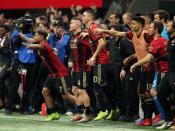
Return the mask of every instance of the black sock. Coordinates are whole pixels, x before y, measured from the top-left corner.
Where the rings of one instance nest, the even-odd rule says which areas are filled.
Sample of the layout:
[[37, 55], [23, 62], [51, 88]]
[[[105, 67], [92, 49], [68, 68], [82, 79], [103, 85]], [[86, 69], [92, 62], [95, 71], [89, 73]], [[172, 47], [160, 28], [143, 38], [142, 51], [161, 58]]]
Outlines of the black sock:
[[106, 110], [106, 106], [104, 98], [104, 93], [103, 88], [98, 86], [99, 87], [95, 87], [95, 92], [97, 104], [99, 107], [101, 112], [102, 110], [104, 112]]
[[[153, 108], [153, 99], [151, 98], [147, 98], [144, 102], [144, 107], [143, 112], [144, 110], [144, 118], [147, 119], [151, 119], [152, 118]], [[149, 100], [149, 101], [148, 102], [148, 100]]]
[[90, 106], [86, 107], [85, 108], [84, 112], [86, 115], [90, 115], [91, 111]]
[[85, 107], [82, 105], [76, 105], [75, 110], [76, 113], [82, 113], [82, 109]]
[[55, 107], [47, 109], [50, 111], [50, 114], [57, 112], [56, 108]]

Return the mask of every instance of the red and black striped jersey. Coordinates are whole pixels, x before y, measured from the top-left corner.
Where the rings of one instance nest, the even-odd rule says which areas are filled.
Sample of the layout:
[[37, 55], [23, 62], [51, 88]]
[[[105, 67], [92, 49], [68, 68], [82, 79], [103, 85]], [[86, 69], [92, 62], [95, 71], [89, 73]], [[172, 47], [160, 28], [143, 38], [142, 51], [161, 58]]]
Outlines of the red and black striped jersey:
[[[95, 51], [99, 43], [98, 44], [98, 40], [103, 38], [104, 40], [104, 38], [103, 34], [94, 34], [93, 30], [96, 28], [100, 28], [100, 25], [95, 23], [92, 23], [89, 27], [88, 31], [90, 40], [91, 42], [90, 43], [92, 44], [95, 49], [94, 49]], [[108, 64], [109, 62], [109, 56], [107, 52], [106, 48], [102, 48], [104, 49], [98, 54], [97, 62], [100, 64]]]
[[40, 55], [43, 60], [44, 60], [44, 64], [46, 65], [49, 70], [49, 75], [53, 75], [56, 74], [57, 76], [55, 77], [63, 77], [68, 76], [68, 70], [62, 63], [59, 59], [55, 52], [53, 50], [47, 42], [44, 45], [43, 43], [44, 50], [42, 50]]
[[92, 55], [92, 46], [89, 42], [89, 38], [87, 37], [83, 39], [78, 38], [80, 37], [80, 33], [77, 34], [72, 36], [72, 38], [70, 42], [71, 52], [71, 60], [73, 63], [73, 68], [74, 72], [87, 71], [91, 71], [91, 67], [87, 65], [87, 60], [89, 60]]

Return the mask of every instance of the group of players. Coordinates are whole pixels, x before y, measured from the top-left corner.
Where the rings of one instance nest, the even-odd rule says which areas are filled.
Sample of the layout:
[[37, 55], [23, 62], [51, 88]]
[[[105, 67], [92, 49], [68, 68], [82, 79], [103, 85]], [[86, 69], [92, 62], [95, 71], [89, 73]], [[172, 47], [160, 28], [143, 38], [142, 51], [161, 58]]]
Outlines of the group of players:
[[[45, 102], [47, 106], [47, 111], [49, 115], [46, 121], [56, 120], [60, 118], [56, 105], [55, 99], [56, 97], [56, 90], [58, 90], [64, 100], [66, 100], [75, 106], [75, 111], [71, 121], [86, 122], [92, 120], [96, 121], [105, 119], [110, 120], [116, 119], [123, 121], [133, 121], [139, 117], [139, 104], [140, 102], [140, 107], [143, 111], [143, 118], [135, 121], [135, 124], [141, 126], [149, 126], [154, 125], [158, 129], [164, 129], [173, 128], [174, 111], [175, 81], [175, 23], [173, 20], [169, 20], [169, 15], [167, 11], [161, 10], [154, 12], [154, 21], [149, 14], [138, 15], [132, 17], [131, 13], [126, 13], [122, 16], [116, 13], [112, 13], [110, 16], [108, 25], [96, 23], [95, 20], [95, 13], [91, 10], [85, 10], [80, 17], [72, 17], [70, 21], [69, 28], [70, 35], [69, 35], [62, 31], [59, 43], [54, 49], [50, 40], [52, 36], [46, 30], [48, 24], [43, 24], [35, 30], [35, 35], [31, 37], [27, 33], [19, 32], [15, 35], [21, 39], [21, 47], [16, 48], [24, 48], [24, 53], [29, 54], [35, 52], [39, 57], [42, 62], [48, 69], [49, 73], [43, 84], [42, 93]], [[65, 37], [69, 37], [66, 47], [70, 49], [68, 55], [68, 60], [66, 63], [58, 54], [63, 50], [59, 46], [64, 45]], [[52, 27], [54, 31], [62, 27], [56, 22]], [[23, 54], [23, 57], [32, 57]], [[120, 23], [123, 16], [123, 24]], [[24, 67], [26, 66], [24, 60], [23, 62]], [[4, 28], [5, 26], [0, 27], [0, 28]], [[21, 49], [18, 53], [20, 54]]]

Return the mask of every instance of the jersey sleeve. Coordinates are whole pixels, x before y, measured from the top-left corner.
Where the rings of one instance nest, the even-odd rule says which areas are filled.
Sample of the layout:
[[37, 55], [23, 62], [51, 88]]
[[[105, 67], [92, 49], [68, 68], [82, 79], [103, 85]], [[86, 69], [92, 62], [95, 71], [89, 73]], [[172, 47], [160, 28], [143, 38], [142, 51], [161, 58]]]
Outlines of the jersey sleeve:
[[158, 53], [159, 49], [160, 48], [159, 43], [155, 42], [157, 41], [152, 41], [152, 42], [149, 47], [149, 51], [148, 52], [154, 55], [156, 55]]
[[104, 34], [94, 34], [93, 31], [95, 28], [100, 28], [100, 25], [96, 24], [92, 24], [90, 27], [89, 32], [90, 37], [93, 41], [97, 41], [102, 38], [104, 38], [103, 35]]
[[126, 36], [130, 41], [132, 39], [133, 35], [132, 31], [128, 31], [126, 34]]

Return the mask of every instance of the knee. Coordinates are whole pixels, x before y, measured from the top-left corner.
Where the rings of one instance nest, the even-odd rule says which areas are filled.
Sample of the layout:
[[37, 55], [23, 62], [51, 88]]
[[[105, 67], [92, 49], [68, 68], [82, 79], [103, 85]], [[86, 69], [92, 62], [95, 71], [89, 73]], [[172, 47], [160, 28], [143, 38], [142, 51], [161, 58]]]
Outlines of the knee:
[[81, 96], [85, 96], [83, 95], [87, 94], [86, 90], [82, 89], [79, 89], [78, 91]]
[[152, 97], [157, 96], [157, 91], [156, 90], [152, 88], [150, 91], [150, 93]]
[[74, 96], [78, 96], [78, 88], [74, 86], [73, 85], [72, 92]]
[[42, 95], [45, 97], [50, 95], [50, 90], [48, 88], [44, 87], [42, 90]]

